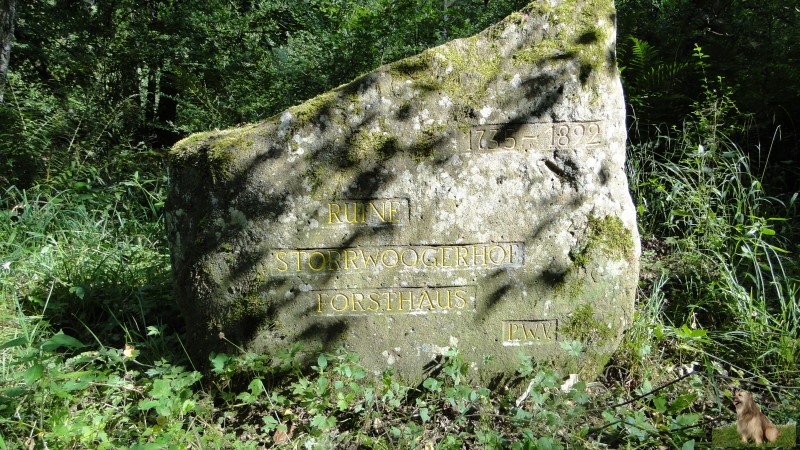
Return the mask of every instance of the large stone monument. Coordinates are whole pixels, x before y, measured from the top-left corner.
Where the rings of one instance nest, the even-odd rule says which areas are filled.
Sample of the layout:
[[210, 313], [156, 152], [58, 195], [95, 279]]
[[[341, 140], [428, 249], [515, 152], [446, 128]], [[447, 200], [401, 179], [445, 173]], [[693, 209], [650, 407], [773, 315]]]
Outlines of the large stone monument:
[[256, 125], [194, 135], [178, 143], [173, 150], [173, 184], [168, 200], [167, 221], [178, 300], [187, 321], [193, 354], [207, 360], [209, 351], [235, 351], [229, 342], [255, 352], [273, 352], [300, 342], [307, 356], [344, 347], [377, 373], [390, 366], [411, 382], [422, 379], [427, 366], [452, 347], [471, 363], [473, 379], [482, 381], [519, 367], [519, 353], [556, 364], [566, 372], [593, 378], [616, 348], [632, 318], [638, 274], [639, 240], [625, 173], [625, 109], [615, 59], [615, 14], [612, 0], [540, 0], [472, 38], [458, 40], [386, 66]]

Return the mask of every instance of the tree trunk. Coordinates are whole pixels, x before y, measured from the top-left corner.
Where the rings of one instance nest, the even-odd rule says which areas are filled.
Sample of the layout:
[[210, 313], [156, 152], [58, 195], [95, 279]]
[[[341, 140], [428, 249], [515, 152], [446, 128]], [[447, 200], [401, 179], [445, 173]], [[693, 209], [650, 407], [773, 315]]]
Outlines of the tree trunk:
[[15, 5], [16, 0], [0, 0], [2, 3], [2, 9], [0, 9], [0, 103], [3, 103], [4, 93], [11, 52], [12, 43], [14, 35]]

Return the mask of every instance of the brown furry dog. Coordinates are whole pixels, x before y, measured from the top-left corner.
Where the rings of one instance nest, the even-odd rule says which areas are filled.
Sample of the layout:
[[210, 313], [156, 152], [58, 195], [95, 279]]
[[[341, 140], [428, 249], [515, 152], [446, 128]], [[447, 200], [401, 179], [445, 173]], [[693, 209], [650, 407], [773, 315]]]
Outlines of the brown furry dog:
[[749, 438], [753, 439], [757, 445], [760, 445], [765, 437], [771, 442], [775, 442], [779, 436], [779, 432], [775, 425], [762, 413], [754, 401], [751, 393], [746, 391], [738, 391], [734, 396], [733, 401], [737, 414], [737, 431], [742, 437], [742, 442], [747, 443]]

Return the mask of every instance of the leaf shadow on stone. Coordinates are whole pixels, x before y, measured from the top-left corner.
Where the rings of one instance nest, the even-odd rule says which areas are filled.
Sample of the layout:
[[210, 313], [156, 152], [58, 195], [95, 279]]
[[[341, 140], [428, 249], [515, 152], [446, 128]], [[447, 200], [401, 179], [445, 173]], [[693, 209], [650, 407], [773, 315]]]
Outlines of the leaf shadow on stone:
[[[445, 135], [419, 133], [418, 138], [405, 148], [392, 141], [377, 150], [382, 159], [369, 162], [353, 159], [348, 146], [350, 140], [362, 130], [371, 127], [380, 116], [374, 113], [364, 115], [364, 119], [349, 130], [336, 146], [327, 145], [311, 150], [306, 163], [313, 169], [322, 167], [325, 172], [333, 173], [357, 169], [349, 184], [336, 190], [354, 198], [371, 198], [383, 186], [392, 181], [392, 177], [382, 174], [383, 162], [396, 157], [416, 159], [423, 158], [435, 165], [445, 164], [450, 155], [437, 152], [445, 140]], [[300, 178], [277, 193], [258, 197], [250, 190], [238, 190], [236, 186], [258, 185], [264, 181], [250, 178], [259, 173], [261, 165], [269, 164], [283, 152], [275, 142], [270, 142], [266, 151], [257, 155], [249, 167], [239, 172], [238, 176], [227, 183], [227, 192], [238, 192], [222, 203], [247, 211], [248, 219], [274, 221], [288, 210], [288, 193], [302, 190]], [[501, 126], [501, 131], [517, 126], [520, 118], [544, 115], [563, 96], [563, 86], [558, 85], [556, 76], [545, 74], [524, 80], [526, 102], [522, 109], [509, 105], [510, 122]], [[263, 328], [263, 322], [268, 323], [293, 301], [293, 295], [267, 301], [262, 311], [251, 311], [240, 318], [230, 317], [224, 320], [222, 331], [235, 342], [244, 343], [251, 342]], [[296, 333], [296, 341], [322, 342], [322, 351], [331, 351], [335, 349], [340, 338], [348, 329], [347, 322], [324, 317]], [[245, 251], [237, 257], [227, 278], [221, 282], [219, 291], [228, 291], [230, 286], [240, 286], [256, 276], [258, 263], [269, 256], [265, 248], [260, 251]], [[248, 298], [270, 290], [297, 293], [296, 281], [288, 278], [274, 278], [263, 284], [251, 284], [251, 292], [240, 292], [235, 296], [228, 296], [230, 301], [241, 305], [230, 304], [221, 312], [217, 306], [215, 313], [225, 315], [230, 312], [250, 308]], [[356, 246], [361, 239], [370, 233], [391, 234], [396, 230], [391, 226], [375, 229], [362, 228], [352, 231], [345, 240], [332, 248], [344, 249]], [[474, 320], [479, 321], [501, 302], [512, 286], [505, 284], [492, 291]], [[246, 227], [230, 230], [219, 240], [218, 247], [227, 243], [252, 241], [253, 237], [248, 235]], [[318, 288], [331, 285], [338, 271], [328, 271], [314, 279], [314, 285]], [[315, 306], [311, 305], [303, 313], [310, 314], [314, 312]], [[411, 114], [407, 112], [402, 115], [405, 121], [411, 121]], [[252, 246], [245, 244], [243, 248], [258, 248], [257, 242], [251, 242]], [[356, 81], [342, 92], [354, 91]], [[263, 193], [270, 190], [266, 185], [257, 190]], [[325, 108], [328, 113], [337, 106], [330, 105]], [[499, 271], [491, 277], [501, 276], [505, 271]], [[213, 341], [216, 333], [207, 332]], [[369, 82], [370, 78], [363, 78], [360, 82]], [[547, 228], [549, 220], [539, 228]], [[282, 339], [277, 333], [273, 338]], [[423, 95], [436, 95], [432, 92]]]
[[[487, 293], [482, 304], [477, 308], [475, 321], [478, 322], [485, 320], [491, 315], [491, 311], [495, 309], [512, 287], [510, 282], [505, 282], [496, 287], [493, 291]], [[507, 269], [497, 269], [485, 278], [489, 280], [507, 278]]]
[[[271, 290], [293, 293], [297, 290], [296, 281], [286, 277], [282, 278], [274, 277], [264, 284], [248, 281], [257, 277], [259, 264], [269, 256], [266, 249], [259, 249], [257, 237], [249, 235], [247, 227], [229, 228], [217, 239], [209, 229], [203, 230], [195, 226], [192, 232], [183, 231], [182, 238], [206, 244], [193, 246], [185, 256], [185, 260], [197, 260], [205, 254], [219, 251], [226, 245], [244, 249], [235, 258], [225, 279], [201, 284], [209, 286], [217, 284], [216, 293], [186, 292], [178, 296], [184, 298], [209, 298], [209, 304], [193, 305], [183, 309], [195, 312], [192, 323], [220, 324], [221, 330], [189, 329], [193, 342], [205, 342], [200, 347], [207, 349], [235, 351], [228, 343], [216, 338], [220, 330], [228, 340], [243, 344], [253, 340], [265, 322], [269, 322], [283, 308], [292, 302], [292, 296], [264, 302], [262, 311], [253, 311], [249, 304], [253, 296]], [[276, 187], [258, 177], [262, 165], [269, 164], [284, 152], [279, 146], [280, 139], [274, 139], [251, 162], [249, 166], [241, 170], [220, 189], [214, 191], [220, 204], [245, 211], [250, 221], [267, 223], [274, 221], [288, 210], [287, 199], [291, 192], [302, 192], [302, 181], [300, 177], [272, 194], [264, 195]], [[363, 122], [350, 128], [349, 134], [342, 139], [343, 144], [314, 149], [308, 156], [309, 165], [325, 165], [327, 171], [335, 172], [357, 167], [358, 171], [349, 184], [341, 189], [354, 199], [368, 199], [392, 178], [382, 173], [382, 161], [393, 158], [400, 150], [395, 143], [389, 142], [377, 149], [380, 160], [365, 163], [349, 157], [348, 140], [362, 129], [370, 127], [377, 115], [365, 115]], [[298, 340], [310, 339], [326, 343], [321, 350], [332, 351], [339, 336], [347, 330], [346, 322], [329, 320], [306, 328], [297, 333]], [[368, 235], [395, 233], [393, 223], [375, 229], [361, 228], [351, 232], [336, 248], [343, 249], [355, 246], [360, 239]], [[214, 206], [202, 192], [209, 187], [199, 184], [197, 191], [186, 197], [204, 205], [181, 205], [213, 212]], [[336, 271], [328, 271], [313, 281], [316, 286], [327, 286], [338, 275]], [[250, 286], [250, 291], [228, 295], [231, 286]], [[177, 278], [192, 278], [189, 274], [177, 274]], [[248, 314], [237, 317], [243, 307]], [[206, 178], [193, 173], [191, 177], [199, 179]], [[208, 295], [218, 297], [212, 302]], [[192, 266], [182, 266], [184, 272]], [[185, 285], [180, 289], [192, 289]], [[200, 151], [201, 157], [209, 158]], [[221, 302], [221, 297], [229, 299]]]
[[[257, 139], [262, 147], [247, 167], [214, 191], [221, 204], [245, 211], [249, 221], [272, 223], [291, 209], [291, 192], [305, 192], [303, 182], [310, 179], [312, 192], [352, 199], [373, 199], [383, 187], [393, 182], [393, 175], [384, 170], [388, 163], [402, 159], [409, 168], [421, 160], [436, 165], [446, 165], [453, 152], [446, 149], [446, 143], [453, 136], [434, 128], [416, 130], [411, 126], [416, 104], [427, 102], [444, 93], [433, 83], [418, 84], [419, 97], [391, 112], [380, 108], [380, 100], [361, 111], [351, 97], [358, 97], [376, 87], [379, 71], [389, 72], [384, 68], [356, 80], [326, 95], [312, 112], [296, 115], [295, 122], [283, 138], [279, 138], [275, 123], [266, 126]], [[182, 310], [193, 309], [198, 323], [209, 323], [209, 329], [198, 330], [194, 337], [214, 348], [234, 349], [216, 337], [215, 325], [242, 346], [252, 342], [263, 332], [267, 339], [288, 340], [271, 322], [292, 305], [301, 283], [313, 284], [315, 290], [335, 286], [338, 270], [327, 270], [313, 278], [313, 283], [301, 277], [271, 277], [267, 282], [257, 282], [261, 265], [269, 256], [269, 249], [260, 247], [258, 236], [251, 234], [246, 226], [228, 228], [219, 239], [196, 223], [197, 232], [204, 244], [192, 250], [195, 263], [204, 253], [221, 251], [226, 244], [241, 250], [232, 260], [229, 273], [222, 280], [202, 282], [199, 288], [182, 287], [184, 298], [205, 298], [209, 304], [187, 305]], [[540, 61], [541, 66], [553, 62], [556, 69], [521, 77], [522, 94], [496, 102], [504, 115], [499, 121], [499, 133], [509, 133], [522, 123], [556, 121], [554, 107], [564, 101], [565, 81], [578, 66], [577, 78], [585, 83], [591, 75], [592, 66], [578, 64], [576, 54], [562, 54]], [[323, 134], [328, 127], [322, 117], [332, 118], [338, 114], [346, 118], [343, 135], [309, 148], [294, 166], [301, 175], [283, 185], [259, 178], [264, 167], [285, 156], [294, 132], [312, 133], [316, 126]], [[499, 280], [486, 295], [474, 319], [475, 323], [485, 320], [491, 312], [509, 300], [507, 294], [520, 287], [511, 283], [534, 286], [539, 283], [551, 286], [564, 280], [555, 276], [560, 268], [555, 265], [525, 279], [511, 279], [504, 269], [490, 274], [489, 278]], [[320, 344], [323, 351], [333, 351], [349, 329], [347, 320], [322, 317], [297, 330], [290, 340]], [[570, 155], [542, 152], [539, 159], [543, 167], [563, 181], [576, 206], [586, 202], [573, 175]], [[525, 245], [547, 245], [542, 234], [568, 212], [551, 207], [548, 198], [542, 198], [537, 206], [548, 213], [527, 236]], [[398, 231], [394, 225], [377, 228], [356, 228], [328, 248], [341, 250], [357, 246], [364, 240], [380, 235], [393, 237]], [[475, 126], [481, 104], [464, 100], [455, 102], [445, 113], [449, 130], [458, 130], [462, 119]], [[402, 141], [396, 135], [384, 140], [370, 133], [387, 114], [403, 124], [408, 134]], [[428, 59], [418, 58], [395, 63], [394, 67], [400, 75], [414, 76], [429, 70]], [[198, 188], [196, 193], [208, 215], [212, 216], [216, 207]], [[481, 85], [487, 90], [497, 85], [506, 73], [502, 72], [482, 80]], [[585, 34], [577, 39], [586, 46], [596, 41], [598, 36]], [[420, 230], [410, 239], [425, 240], [430, 230]], [[299, 315], [314, 314], [316, 304], [297, 311]], [[275, 298], [264, 298], [271, 290], [290, 294]], [[212, 304], [211, 295], [226, 299], [227, 303]], [[192, 273], [180, 273], [180, 280], [192, 280]], [[370, 143], [363, 154], [359, 153], [359, 143]], [[297, 214], [311, 216], [314, 211], [302, 211]], [[356, 108], [352, 114], [344, 111], [348, 106]], [[429, 367], [432, 371], [438, 363], [434, 359]], [[216, 285], [210, 293], [201, 290]], [[244, 186], [254, 186], [258, 189], [239, 189]], [[417, 242], [401, 242], [410, 246]], [[373, 320], [359, 317], [352, 320]], [[243, 310], [250, 313], [237, 316]]]

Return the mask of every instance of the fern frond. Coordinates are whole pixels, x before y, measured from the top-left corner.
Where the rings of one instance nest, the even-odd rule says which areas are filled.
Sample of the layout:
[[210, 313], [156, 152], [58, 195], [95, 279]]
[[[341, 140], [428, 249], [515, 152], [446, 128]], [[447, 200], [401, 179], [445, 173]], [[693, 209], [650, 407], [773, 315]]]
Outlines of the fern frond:
[[658, 61], [658, 52], [656, 48], [647, 42], [630, 35], [629, 38], [632, 44], [631, 50], [632, 56], [630, 64], [631, 69], [638, 74], [643, 74]]

